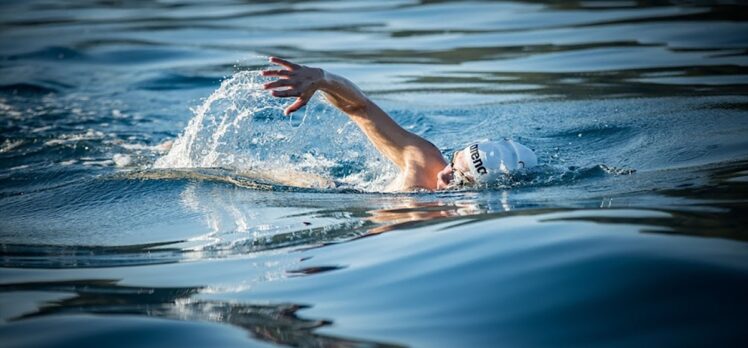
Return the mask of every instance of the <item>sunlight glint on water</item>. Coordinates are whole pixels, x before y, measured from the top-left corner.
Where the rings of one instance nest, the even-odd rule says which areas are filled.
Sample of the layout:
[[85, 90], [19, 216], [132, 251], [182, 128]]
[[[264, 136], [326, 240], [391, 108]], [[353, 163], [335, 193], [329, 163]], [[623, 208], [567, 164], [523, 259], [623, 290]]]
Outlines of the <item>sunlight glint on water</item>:
[[[747, 347], [748, 279], [748, 74], [748, 10], [736, 1], [552, 1], [476, 2], [454, 1], [162, 1], [0, 1], [0, 346], [9, 347], [497, 347], [615, 346], [620, 347]], [[519, 173], [489, 188], [409, 193], [380, 193], [396, 173], [353, 123], [318, 96], [290, 119], [281, 112], [289, 102], [263, 92], [257, 71], [268, 68], [267, 56], [278, 56], [348, 77], [407, 130], [431, 140], [445, 156], [475, 140], [509, 137], [535, 150], [541, 163], [537, 172]]]

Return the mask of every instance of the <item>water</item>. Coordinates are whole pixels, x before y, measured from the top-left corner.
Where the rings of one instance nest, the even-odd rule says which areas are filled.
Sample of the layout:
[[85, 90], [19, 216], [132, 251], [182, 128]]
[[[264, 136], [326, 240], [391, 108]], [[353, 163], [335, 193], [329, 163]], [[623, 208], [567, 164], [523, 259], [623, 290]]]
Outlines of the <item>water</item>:
[[[4, 347], [99, 346], [453, 346], [745, 346], [748, 279], [748, 56], [748, 10], [731, 2], [422, 2], [160, 2], [156, 3], [7, 1], [0, 5], [0, 336]], [[431, 140], [446, 154], [472, 140], [511, 137], [537, 151], [542, 165], [534, 172], [517, 175], [489, 189], [414, 193], [382, 193], [397, 172], [344, 116], [318, 98], [291, 118], [281, 115], [284, 103], [256, 89], [269, 54], [324, 68], [350, 78], [406, 128]]]

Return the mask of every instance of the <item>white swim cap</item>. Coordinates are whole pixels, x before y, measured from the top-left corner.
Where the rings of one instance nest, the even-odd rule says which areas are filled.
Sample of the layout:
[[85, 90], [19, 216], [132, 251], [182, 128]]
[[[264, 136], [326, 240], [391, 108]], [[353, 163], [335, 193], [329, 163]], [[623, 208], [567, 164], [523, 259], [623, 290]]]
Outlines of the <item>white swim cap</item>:
[[486, 183], [495, 181], [503, 175], [508, 174], [514, 170], [533, 167], [537, 165], [537, 157], [533, 151], [521, 144], [508, 140], [502, 140], [477, 143], [472, 144], [463, 150], [463, 155], [469, 166], [471, 174], [477, 183]]

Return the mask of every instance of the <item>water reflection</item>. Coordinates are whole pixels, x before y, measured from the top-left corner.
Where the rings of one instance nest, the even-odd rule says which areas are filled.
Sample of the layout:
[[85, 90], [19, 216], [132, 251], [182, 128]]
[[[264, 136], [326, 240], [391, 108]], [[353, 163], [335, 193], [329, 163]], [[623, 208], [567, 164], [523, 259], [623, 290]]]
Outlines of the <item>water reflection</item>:
[[194, 297], [203, 289], [199, 287], [137, 287], [120, 285], [118, 280], [108, 279], [49, 282], [35, 282], [0, 285], [0, 293], [5, 292], [30, 291], [39, 292], [70, 293], [74, 296], [45, 303], [35, 311], [12, 318], [11, 321], [19, 321], [54, 315], [90, 314], [109, 315], [134, 315], [184, 321], [198, 321], [215, 322], [232, 325], [244, 329], [255, 339], [282, 345], [298, 347], [400, 347], [389, 343], [359, 340], [316, 333], [317, 329], [332, 325], [332, 321], [324, 319], [309, 319], [301, 317], [297, 312], [310, 307], [302, 304], [285, 303], [277, 304], [254, 304], [204, 300]]
[[[3, 304], [18, 299], [35, 307], [12, 319], [25, 324], [40, 318], [54, 326], [79, 313], [97, 315], [95, 323], [117, 316], [220, 323], [242, 328], [255, 338], [288, 346], [376, 346], [385, 344], [322, 334], [334, 324], [354, 326], [365, 316], [373, 332], [412, 335], [396, 342], [454, 343], [462, 339], [494, 343], [509, 337], [521, 342], [653, 345], [713, 343], [725, 335], [740, 342], [745, 267], [729, 268], [719, 261], [733, 245], [730, 261], [743, 264], [744, 244], [693, 238], [637, 238], [622, 246], [615, 231], [746, 240], [748, 163], [730, 163], [745, 158], [746, 77], [748, 72], [745, 7], [720, 1], [690, 3], [663, 1], [523, 1], [511, 2], [397, 1], [383, 2], [328, 2], [158, 3], [87, 1], [72, 3], [1, 2], [0, 70], [0, 168], [1, 229], [0, 268], [10, 276], [0, 288]], [[490, 137], [498, 131], [524, 136], [554, 163], [585, 168], [597, 164], [633, 166], [638, 173], [616, 179], [598, 170], [531, 187], [475, 192], [387, 195], [287, 189], [218, 172], [172, 178], [126, 176], [112, 184], [109, 173], [153, 164], [163, 141], [175, 138], [191, 114], [188, 109], [237, 69], [262, 69], [268, 53], [331, 69], [352, 79], [411, 130], [451, 147], [470, 137]], [[387, 262], [358, 267], [372, 244], [402, 251], [373, 254]], [[254, 303], [264, 289], [289, 302]], [[689, 243], [684, 257], [669, 257], [667, 253]], [[305, 318], [307, 303], [326, 314]], [[114, 158], [128, 155], [133, 161], [122, 169]], [[328, 127], [333, 115], [321, 113], [320, 128]], [[9, 331], [3, 343], [29, 334]], [[34, 299], [54, 297], [61, 292], [65, 297], [33, 304]], [[463, 233], [442, 233], [470, 223]], [[165, 287], [141, 286], [156, 278]], [[137, 337], [148, 337], [148, 329], [137, 328]], [[424, 238], [406, 243], [413, 232]], [[185, 273], [193, 286], [181, 286]], [[298, 143], [301, 152], [314, 144]], [[86, 335], [74, 327], [70, 335]]]
[[168, 242], [133, 245], [111, 246], [75, 246], [51, 245], [0, 244], [0, 267], [13, 268], [90, 268], [151, 265], [174, 263], [184, 259], [183, 249], [174, 247], [183, 241]]
[[[692, 179], [669, 188], [650, 190], [643, 194], [607, 195], [580, 200], [551, 208], [541, 202], [521, 200], [523, 189], [480, 192], [449, 192], [436, 194], [386, 195], [320, 193], [288, 192], [256, 191], [228, 183], [207, 181], [189, 181], [184, 183], [181, 195], [183, 206], [203, 217], [205, 233], [189, 240], [117, 246], [80, 246], [0, 244], [0, 265], [4, 267], [27, 268], [86, 268], [149, 265], [256, 254], [277, 249], [301, 250], [346, 242], [383, 233], [430, 226], [452, 221], [460, 225], [515, 216], [542, 216], [554, 213], [553, 217], [543, 217], [542, 221], [587, 221], [607, 225], [621, 224], [642, 226], [641, 232], [748, 240], [743, 228], [748, 222], [748, 179], [748, 161], [694, 169], [682, 175], [700, 181], [694, 184]], [[328, 269], [302, 268], [286, 273], [295, 276], [334, 270], [345, 266], [332, 266]]]

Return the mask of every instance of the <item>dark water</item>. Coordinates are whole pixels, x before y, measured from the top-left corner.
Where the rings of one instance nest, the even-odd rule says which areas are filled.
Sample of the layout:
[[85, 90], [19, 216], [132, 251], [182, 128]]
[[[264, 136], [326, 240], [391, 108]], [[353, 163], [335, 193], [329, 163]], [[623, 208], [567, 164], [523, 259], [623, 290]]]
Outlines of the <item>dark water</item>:
[[[96, 346], [291, 346], [314, 347], [385, 346], [448, 347], [539, 346], [747, 346], [748, 318], [748, 8], [733, 2], [590, 1], [514, 2], [371, 1], [351, 2], [230, 2], [5, 1], [0, 4], [0, 335], [3, 347]], [[345, 117], [318, 99], [289, 121], [280, 114], [281, 103], [258, 91], [255, 70], [265, 68], [267, 55], [278, 55], [347, 75], [406, 128], [429, 139], [447, 153], [474, 139], [513, 137], [537, 151], [542, 166], [490, 189], [406, 194], [380, 193], [395, 172]], [[301, 172], [319, 180], [289, 185]]]

